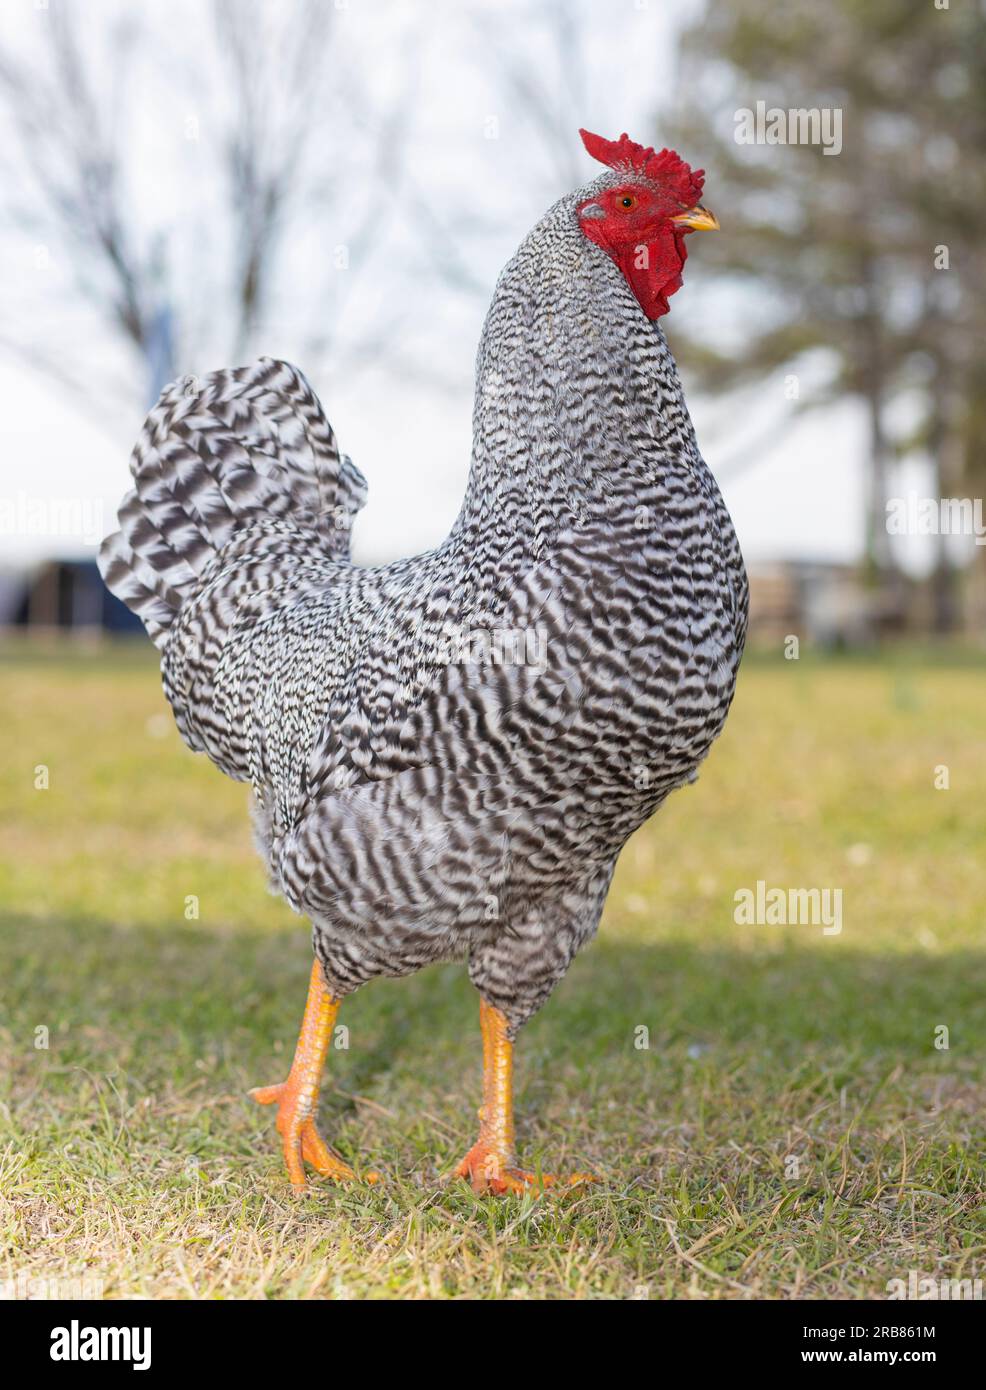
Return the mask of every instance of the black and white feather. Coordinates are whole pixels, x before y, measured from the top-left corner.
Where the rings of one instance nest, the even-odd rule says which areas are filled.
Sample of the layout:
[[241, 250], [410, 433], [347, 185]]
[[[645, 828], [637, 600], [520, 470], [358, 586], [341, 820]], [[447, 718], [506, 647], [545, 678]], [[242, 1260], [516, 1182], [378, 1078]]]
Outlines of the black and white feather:
[[184, 739], [232, 777], [252, 783], [259, 839], [273, 881], [295, 910], [312, 917], [316, 952], [339, 996], [378, 975], [403, 975], [436, 960], [466, 958], [476, 987], [518, 1027], [539, 1007], [599, 920], [617, 856], [627, 838], [675, 788], [691, 780], [728, 714], [745, 635], [748, 588], [737, 539], [719, 491], [698, 450], [675, 365], [661, 329], [645, 317], [621, 272], [578, 228], [576, 205], [617, 178], [610, 172], [549, 210], [501, 274], [479, 346], [471, 471], [462, 510], [448, 538], [436, 550], [383, 567], [354, 567], [349, 558], [349, 528], [367, 493], [362, 475], [340, 451], [317, 400], [296, 368], [270, 360], [169, 386], [147, 421], [132, 462], [135, 484], [99, 557], [106, 584], [138, 613], [161, 652], [165, 688]]

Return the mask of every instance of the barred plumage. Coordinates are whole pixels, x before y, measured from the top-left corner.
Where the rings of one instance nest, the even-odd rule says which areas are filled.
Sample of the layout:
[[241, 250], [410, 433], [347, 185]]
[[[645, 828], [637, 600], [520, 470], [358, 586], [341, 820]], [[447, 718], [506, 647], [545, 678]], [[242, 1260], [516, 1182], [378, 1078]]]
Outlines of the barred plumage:
[[[349, 529], [366, 493], [362, 476], [342, 455], [309, 385], [296, 369], [270, 360], [169, 386], [146, 423], [131, 463], [136, 485], [120, 510], [121, 531], [104, 542], [100, 562], [107, 584], [139, 614], [162, 651], [165, 687], [183, 737], [232, 777], [253, 782], [260, 838], [273, 882], [296, 910], [310, 915], [328, 982], [341, 996], [377, 974], [400, 975], [436, 960], [467, 956], [473, 980], [516, 1028], [538, 1007], [597, 923], [619, 848], [672, 789], [691, 779], [726, 717], [743, 643], [748, 592], [737, 540], [715, 483], [701, 458], [664, 332], [643, 315], [618, 267], [581, 233], [574, 208], [617, 177], [606, 173], [587, 189], [559, 201], [537, 225], [500, 276], [479, 351], [471, 474], [462, 510], [448, 539], [434, 551], [382, 567], [356, 567], [349, 561]], [[449, 660], [448, 644], [457, 634], [533, 634], [545, 657], [538, 663]]]
[[[273, 883], [314, 925], [314, 945], [330, 992], [339, 998], [377, 975], [404, 975], [434, 961], [463, 958], [484, 1000], [503, 1015], [509, 1036], [539, 1007], [597, 925], [621, 846], [672, 790], [693, 779], [728, 713], [745, 634], [748, 588], [736, 536], [718, 490], [698, 450], [673, 358], [618, 265], [580, 226], [578, 211], [629, 176], [617, 169], [557, 203], [537, 224], [499, 278], [478, 351], [472, 466], [462, 510], [448, 538], [433, 551], [385, 566], [357, 567], [349, 559], [349, 529], [366, 484], [336, 442], [306, 379], [290, 365], [269, 360], [169, 386], [147, 421], [131, 462], [136, 484], [99, 559], [107, 584], [139, 614], [161, 650], [164, 684], [182, 736], [230, 776], [252, 783], [257, 837]], [[673, 278], [651, 296], [664, 307]], [[667, 271], [678, 283], [683, 250]]]

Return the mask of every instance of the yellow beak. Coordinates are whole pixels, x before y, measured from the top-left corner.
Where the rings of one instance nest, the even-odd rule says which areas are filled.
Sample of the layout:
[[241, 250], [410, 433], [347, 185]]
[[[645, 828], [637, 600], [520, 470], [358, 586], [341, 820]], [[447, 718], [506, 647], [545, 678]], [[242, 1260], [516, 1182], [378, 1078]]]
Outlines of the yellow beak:
[[683, 213], [672, 218], [672, 222], [680, 226], [686, 227], [692, 230], [720, 230], [720, 225], [715, 215], [701, 205], [697, 205]]

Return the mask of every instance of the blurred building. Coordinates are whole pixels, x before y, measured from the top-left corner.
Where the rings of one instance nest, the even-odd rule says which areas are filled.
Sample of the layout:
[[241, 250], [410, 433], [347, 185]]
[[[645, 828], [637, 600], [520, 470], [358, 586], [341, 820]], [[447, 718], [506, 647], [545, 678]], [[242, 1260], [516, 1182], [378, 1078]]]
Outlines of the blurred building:
[[136, 633], [144, 631], [139, 619], [105, 588], [94, 559], [51, 559], [28, 568], [0, 570], [0, 628], [70, 631], [74, 633]]
[[[750, 565], [750, 641], [755, 643], [775, 645], [791, 634], [822, 650], [859, 647], [887, 638], [935, 632], [935, 591], [931, 578], [920, 581], [897, 575], [895, 583], [868, 584], [861, 569], [849, 564], [794, 560]], [[981, 642], [986, 634], [986, 565], [970, 565], [960, 576], [963, 594], [963, 633]]]
[[876, 610], [874, 597], [865, 587], [857, 569], [851, 565], [810, 561], [789, 561], [750, 566], [750, 638], [752, 642], [775, 643], [792, 634], [814, 646], [834, 648], [864, 645], [886, 627], [885, 616]]
[[[892, 606], [885, 590], [867, 587], [858, 568], [847, 564], [794, 560], [750, 565], [750, 642], [773, 646], [791, 634], [816, 647], [833, 649], [861, 647], [887, 635], [931, 630], [933, 597], [928, 584], [904, 584], [899, 600]], [[105, 588], [94, 560], [62, 558], [44, 561], [30, 567], [0, 569], [0, 629], [25, 629], [86, 635], [144, 633], [140, 620]], [[967, 630], [973, 637], [986, 635], [986, 566], [971, 566], [966, 585]]]

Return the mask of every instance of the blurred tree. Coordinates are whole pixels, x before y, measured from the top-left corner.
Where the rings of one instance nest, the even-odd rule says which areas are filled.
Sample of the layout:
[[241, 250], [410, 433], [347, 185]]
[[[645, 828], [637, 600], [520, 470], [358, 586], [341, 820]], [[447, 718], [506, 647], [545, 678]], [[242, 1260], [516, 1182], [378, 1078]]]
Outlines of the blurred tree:
[[[929, 459], [939, 496], [967, 495], [984, 480], [986, 312], [981, 290], [986, 277], [982, 224], [986, 216], [986, 43], [981, 0], [905, 0], [789, 0], [784, 6], [766, 6], [759, 0], [713, 4], [683, 36], [676, 137], [706, 165], [710, 202], [720, 213], [726, 233], [704, 255], [742, 294], [742, 347], [719, 354], [674, 326], [680, 355], [710, 391], [742, 393], [773, 370], [796, 373], [812, 352], [829, 363], [828, 382], [792, 403], [803, 410], [852, 394], [865, 401], [869, 422], [869, 476], [865, 549], [868, 566], [890, 609], [901, 602], [901, 587], [885, 514], [893, 468], [906, 458]], [[779, 109], [832, 108], [842, 113], [842, 151], [826, 154], [822, 145], [737, 143], [742, 111], [756, 111], [758, 101]], [[957, 590], [948, 539], [939, 538], [934, 586], [936, 627], [945, 632], [958, 623]]]
[[[52, 241], [65, 251], [73, 274], [59, 292], [94, 311], [125, 349], [126, 373], [114, 384], [108, 372], [95, 381], [77, 342], [7, 320], [0, 342], [76, 391], [96, 412], [116, 408], [122, 395], [156, 398], [162, 386], [207, 352], [232, 362], [252, 348], [269, 306], [275, 273], [292, 239], [323, 235], [322, 265], [332, 274], [332, 256], [344, 256], [347, 271], [367, 265], [381, 221], [355, 200], [337, 197], [348, 166], [338, 153], [357, 141], [362, 103], [354, 74], [336, 54], [331, 30], [339, 8], [322, 0], [299, 0], [285, 8], [260, 0], [214, 0], [195, 12], [196, 33], [183, 33], [180, 52], [168, 47], [176, 32], [150, 24], [150, 11], [118, 6], [92, 37], [67, 5], [45, 6], [37, 19], [46, 26], [42, 41], [24, 53], [0, 52], [0, 101], [19, 140], [16, 168], [7, 175], [7, 221], [38, 238], [38, 256], [47, 259]], [[363, 186], [399, 186], [408, 91], [397, 89], [369, 139], [371, 176], [361, 171]], [[196, 198], [169, 197], [152, 183], [176, 168], [195, 177]], [[325, 355], [337, 323], [311, 320], [311, 355]], [[390, 317], [365, 322], [365, 349], [377, 351]], [[140, 60], [146, 57], [166, 90], [149, 99]], [[352, 288], [352, 276], [334, 279], [335, 304]], [[348, 367], [359, 362], [359, 344], [349, 341]], [[36, 329], [38, 304], [30, 301], [25, 312]], [[309, 306], [324, 286], [307, 285]], [[338, 157], [326, 168], [325, 146]]]

